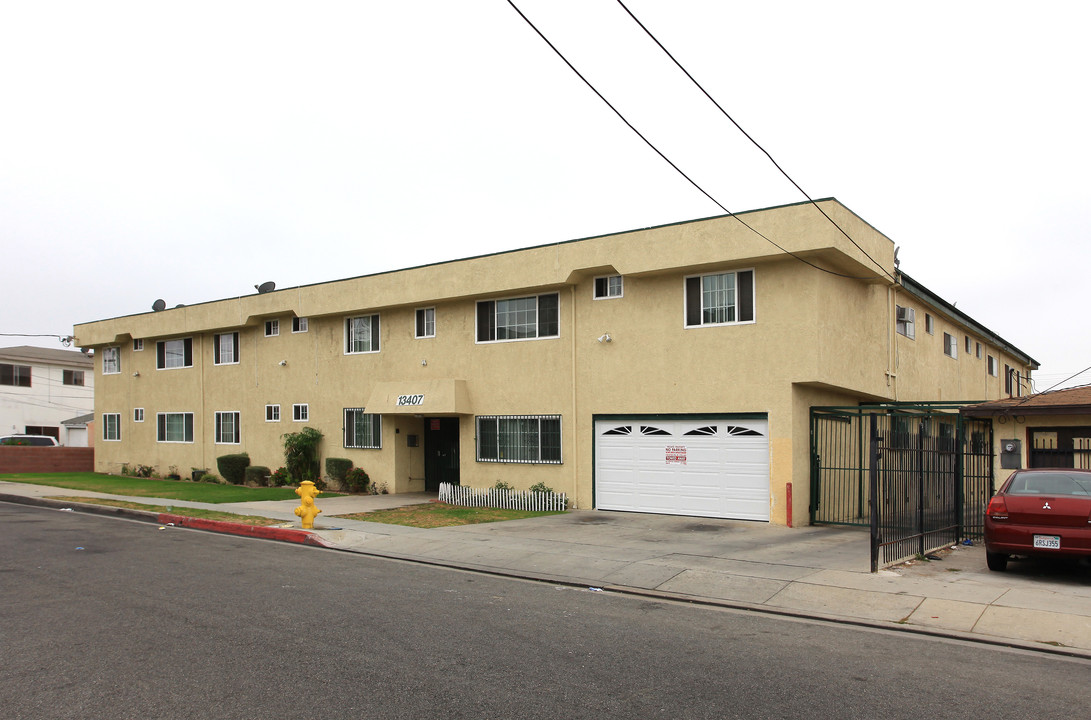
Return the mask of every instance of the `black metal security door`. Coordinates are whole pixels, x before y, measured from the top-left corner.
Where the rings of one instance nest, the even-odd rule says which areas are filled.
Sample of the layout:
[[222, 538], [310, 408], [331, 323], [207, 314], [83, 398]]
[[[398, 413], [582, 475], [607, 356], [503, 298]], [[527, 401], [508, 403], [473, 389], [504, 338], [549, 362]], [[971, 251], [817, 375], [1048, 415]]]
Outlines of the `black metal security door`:
[[993, 489], [991, 422], [963, 418], [950, 406], [896, 404], [878, 407], [812, 408], [811, 523], [865, 526], [871, 528], [873, 568], [937, 549], [968, 537], [982, 537], [984, 510]]
[[425, 489], [429, 492], [438, 492], [441, 483], [446, 482], [456, 485], [460, 485], [459, 456], [459, 418], [444, 417], [442, 418], [425, 418], [424, 446], [425, 458]]

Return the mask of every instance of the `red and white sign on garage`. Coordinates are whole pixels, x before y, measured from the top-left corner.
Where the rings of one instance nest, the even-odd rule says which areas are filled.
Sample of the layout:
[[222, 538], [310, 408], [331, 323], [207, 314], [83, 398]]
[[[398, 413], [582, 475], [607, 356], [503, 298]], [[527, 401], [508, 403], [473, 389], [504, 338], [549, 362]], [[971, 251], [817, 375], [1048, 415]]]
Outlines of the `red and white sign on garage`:
[[666, 464], [686, 464], [687, 460], [687, 448], [683, 445], [668, 445], [665, 449], [665, 458]]

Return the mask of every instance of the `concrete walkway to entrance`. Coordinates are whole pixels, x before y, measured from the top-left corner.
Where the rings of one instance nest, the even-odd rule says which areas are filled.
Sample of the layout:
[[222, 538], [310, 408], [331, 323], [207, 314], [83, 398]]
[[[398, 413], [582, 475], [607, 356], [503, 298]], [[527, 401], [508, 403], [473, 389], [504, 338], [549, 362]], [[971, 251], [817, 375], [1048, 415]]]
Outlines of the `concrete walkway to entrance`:
[[[322, 510], [313, 533], [326, 545], [340, 550], [592, 588], [943, 635], [1091, 658], [1091, 567], [1085, 564], [1056, 564], [1014, 561], [1003, 574], [986, 570], [983, 546], [960, 547], [941, 553], [942, 560], [904, 564], [873, 574], [869, 572], [868, 533], [855, 529], [819, 527], [787, 528], [754, 522], [584, 510], [540, 518], [439, 529], [423, 529], [344, 519], [335, 516], [432, 501], [435, 494], [416, 493], [400, 495], [357, 496], [317, 499]], [[285, 527], [301, 527], [294, 513], [298, 500], [218, 504], [207, 504], [148, 498], [130, 498], [0, 481], [0, 500], [79, 509], [78, 504], [44, 500], [52, 495], [110, 497], [146, 504], [199, 507], [279, 519]], [[150, 519], [146, 513], [118, 513]], [[231, 524], [219, 529], [232, 533]]]

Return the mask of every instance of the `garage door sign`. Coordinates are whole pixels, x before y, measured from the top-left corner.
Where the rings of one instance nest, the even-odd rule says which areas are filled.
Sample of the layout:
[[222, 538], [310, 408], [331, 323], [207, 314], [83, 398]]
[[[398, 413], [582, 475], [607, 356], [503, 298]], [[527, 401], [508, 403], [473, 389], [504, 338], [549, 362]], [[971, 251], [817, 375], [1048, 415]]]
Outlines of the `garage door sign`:
[[687, 449], [685, 445], [667, 445], [665, 448], [665, 460], [666, 464], [678, 464], [685, 465], [687, 461]]

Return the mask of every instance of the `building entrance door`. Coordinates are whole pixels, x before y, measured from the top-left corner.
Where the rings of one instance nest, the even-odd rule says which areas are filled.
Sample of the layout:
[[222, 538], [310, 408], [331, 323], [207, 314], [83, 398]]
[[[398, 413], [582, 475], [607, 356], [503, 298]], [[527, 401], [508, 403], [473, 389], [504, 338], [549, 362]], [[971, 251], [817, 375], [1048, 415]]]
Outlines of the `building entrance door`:
[[438, 492], [441, 483], [446, 482], [456, 485], [460, 484], [459, 445], [459, 418], [455, 417], [424, 418], [425, 490], [429, 492]]

